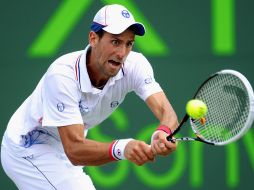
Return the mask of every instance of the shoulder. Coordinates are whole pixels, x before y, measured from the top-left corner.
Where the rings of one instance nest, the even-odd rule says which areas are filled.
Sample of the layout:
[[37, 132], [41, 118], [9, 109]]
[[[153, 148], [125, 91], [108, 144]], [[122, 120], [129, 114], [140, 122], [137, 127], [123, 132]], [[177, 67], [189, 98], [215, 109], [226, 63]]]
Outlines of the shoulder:
[[47, 71], [47, 76], [54, 75], [58, 74], [61, 75], [69, 77], [71, 76], [71, 78], [75, 77], [75, 64], [76, 62], [83, 53], [83, 51], [75, 51], [61, 56], [54, 61], [50, 66]]
[[85, 51], [84, 50], [80, 50], [80, 51], [71, 52], [63, 55], [56, 59], [54, 62], [66, 62], [71, 61], [76, 58], [81, 54]]
[[142, 53], [134, 52], [136, 51], [131, 51], [128, 56], [127, 55], [126, 61], [133, 63], [138, 63], [146, 61], [144, 62], [148, 61], [147, 60], [143, 54]]
[[150, 63], [146, 57], [141, 53], [136, 52], [132, 51], [131, 51], [127, 57], [125, 62], [124, 65], [124, 70], [127, 72], [132, 72], [133, 74], [141, 72], [144, 72], [148, 70], [152, 70], [152, 67]]

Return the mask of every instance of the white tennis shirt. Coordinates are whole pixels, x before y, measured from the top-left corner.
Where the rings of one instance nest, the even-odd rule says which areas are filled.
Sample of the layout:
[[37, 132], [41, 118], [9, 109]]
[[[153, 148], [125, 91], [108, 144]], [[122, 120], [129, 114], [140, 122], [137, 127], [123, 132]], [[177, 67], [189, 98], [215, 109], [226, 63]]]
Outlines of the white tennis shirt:
[[57, 127], [75, 124], [84, 124], [86, 130], [97, 125], [107, 118], [123, 101], [127, 93], [134, 91], [141, 99], [146, 100], [149, 96], [162, 90], [159, 84], [155, 81], [152, 67], [145, 57], [141, 53], [130, 52], [126, 59], [125, 63], [116, 76], [109, 79], [104, 88], [100, 90], [92, 86], [86, 67], [86, 54], [89, 46], [84, 50], [66, 54], [54, 61], [40, 81], [33, 93], [29, 96], [17, 110], [9, 121], [5, 135], [4, 141], [15, 147], [15, 152], [19, 152], [23, 154], [31, 153], [36, 150], [34, 145], [48, 144], [54, 146], [62, 146], [58, 132]]

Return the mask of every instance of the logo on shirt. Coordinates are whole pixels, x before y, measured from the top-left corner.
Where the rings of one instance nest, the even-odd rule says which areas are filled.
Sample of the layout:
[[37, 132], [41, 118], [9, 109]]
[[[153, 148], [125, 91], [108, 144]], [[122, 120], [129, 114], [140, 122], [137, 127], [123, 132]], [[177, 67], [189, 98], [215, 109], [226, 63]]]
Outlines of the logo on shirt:
[[59, 112], [63, 112], [65, 108], [65, 105], [61, 102], [57, 104], [57, 108]]
[[152, 83], [152, 79], [153, 80], [151, 76], [150, 76], [144, 80], [145, 84], [149, 84]]
[[119, 104], [119, 102], [117, 101], [113, 101], [112, 103], [111, 101], [110, 107], [113, 108], [117, 107]]
[[79, 108], [81, 113], [83, 114], [88, 112], [89, 110], [88, 106], [85, 105], [84, 101], [80, 100], [82, 101], [79, 101]]

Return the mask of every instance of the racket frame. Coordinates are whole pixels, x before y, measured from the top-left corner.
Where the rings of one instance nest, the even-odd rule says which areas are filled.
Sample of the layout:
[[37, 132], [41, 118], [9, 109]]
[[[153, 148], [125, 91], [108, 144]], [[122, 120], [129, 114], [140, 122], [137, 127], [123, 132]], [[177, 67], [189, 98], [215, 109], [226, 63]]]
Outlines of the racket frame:
[[[228, 69], [226, 69], [215, 73], [209, 77], [200, 85], [193, 98], [195, 99], [198, 93], [203, 86], [210, 80], [216, 76], [222, 74], [231, 74], [236, 76], [240, 78], [247, 90], [249, 101], [250, 108], [249, 109], [249, 114], [244, 126], [240, 132], [235, 136], [227, 141], [214, 143], [203, 139], [201, 135], [197, 133], [197, 132], [193, 126], [192, 121], [187, 113], [185, 115], [178, 126], [166, 139], [169, 141], [177, 140], [184, 141], [191, 141], [193, 140], [201, 142], [212, 145], [225, 145], [235, 141], [245, 134], [252, 125], [254, 118], [254, 95], [252, 87], [246, 77], [237, 71]], [[180, 131], [181, 127], [190, 119], [191, 126], [193, 131], [196, 136], [196, 138], [186, 137], [178, 138], [174, 138], [173, 136]]]

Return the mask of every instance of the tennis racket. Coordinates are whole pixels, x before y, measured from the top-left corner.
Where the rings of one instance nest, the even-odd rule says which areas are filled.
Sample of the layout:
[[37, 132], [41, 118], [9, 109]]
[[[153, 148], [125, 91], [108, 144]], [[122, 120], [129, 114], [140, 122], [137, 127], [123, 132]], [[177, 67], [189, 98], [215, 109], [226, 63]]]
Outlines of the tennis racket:
[[[190, 141], [194, 140], [213, 145], [225, 145], [235, 141], [244, 135], [252, 125], [254, 118], [254, 95], [253, 90], [248, 80], [239, 72], [232, 70], [222, 70], [212, 75], [201, 84], [193, 98], [201, 100], [208, 106], [208, 111], [204, 119], [192, 119], [186, 113], [179, 125], [173, 133], [167, 137], [167, 140]], [[174, 136], [188, 120], [196, 137], [190, 137], [174, 138]]]

